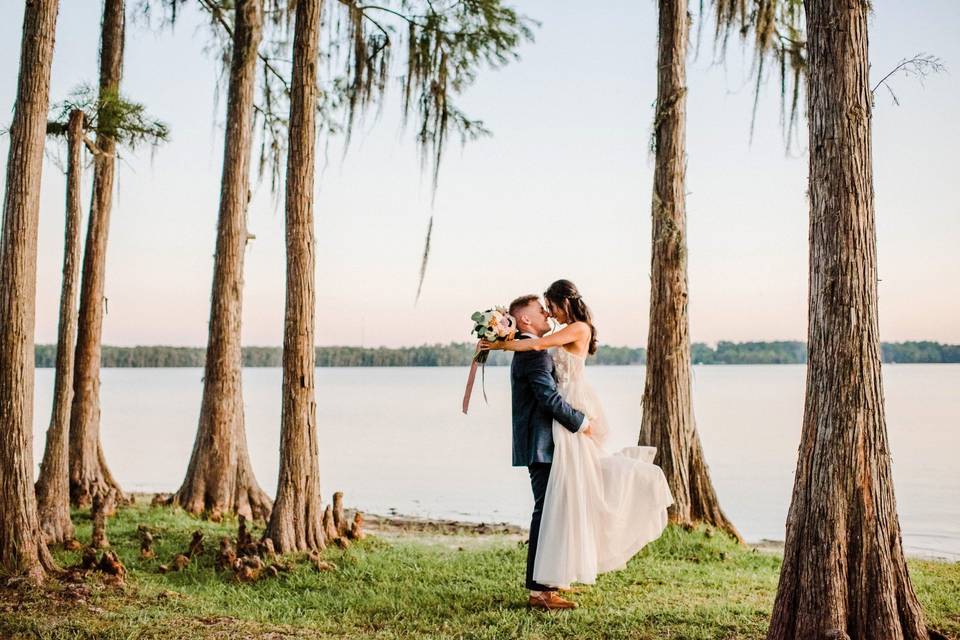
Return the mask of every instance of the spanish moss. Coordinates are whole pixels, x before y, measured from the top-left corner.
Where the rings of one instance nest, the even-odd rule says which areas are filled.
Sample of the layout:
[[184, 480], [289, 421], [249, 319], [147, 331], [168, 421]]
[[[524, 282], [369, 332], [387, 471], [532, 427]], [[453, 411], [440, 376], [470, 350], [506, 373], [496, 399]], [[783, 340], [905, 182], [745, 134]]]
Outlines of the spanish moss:
[[[431, 207], [436, 195], [442, 158], [450, 135], [458, 136], [462, 145], [491, 133], [480, 119], [468, 115], [455, 101], [473, 83], [482, 68], [499, 68], [519, 58], [519, 46], [533, 39], [534, 22], [498, 0], [384, 0], [376, 4], [359, 0], [329, 0], [325, 2], [318, 64], [327, 72], [318, 79], [318, 135], [344, 135], [344, 150], [348, 150], [354, 129], [370, 111], [379, 112], [393, 85], [400, 91], [402, 127], [412, 126], [422, 169], [431, 179]], [[261, 180], [268, 179], [271, 193], [279, 194], [285, 157], [292, 42], [290, 11], [283, 0], [265, 0], [265, 37], [260, 49], [260, 89], [254, 109], [259, 138], [258, 174]], [[220, 82], [226, 81], [222, 71], [229, 65], [232, 34], [231, 0], [199, 0], [200, 7], [209, 17], [212, 35], [207, 49], [221, 64]], [[156, 4], [164, 10], [163, 24], [172, 24], [185, 0], [141, 0], [140, 13], [147, 16]], [[430, 246], [431, 215], [421, 266], [417, 298], [422, 287]]]
[[[750, 136], [752, 142], [756, 121], [760, 90], [765, 80], [764, 75], [768, 60], [774, 63], [779, 72], [781, 104], [781, 122], [788, 152], [795, 134], [799, 113], [800, 98], [807, 64], [806, 57], [805, 20], [802, 0], [712, 0], [712, 8], [716, 18], [714, 40], [720, 59], [725, 57], [730, 36], [737, 32], [742, 42], [753, 39], [755, 77], [754, 86], [754, 101], [751, 119]], [[704, 8], [701, 1], [701, 15]]]
[[429, 221], [425, 241], [424, 249], [419, 273], [419, 277], [417, 291], [415, 299], [415, 303], [419, 301], [421, 295], [423, 283], [425, 278], [428, 260], [429, 256], [431, 239], [434, 220], [433, 214], [431, 215]]

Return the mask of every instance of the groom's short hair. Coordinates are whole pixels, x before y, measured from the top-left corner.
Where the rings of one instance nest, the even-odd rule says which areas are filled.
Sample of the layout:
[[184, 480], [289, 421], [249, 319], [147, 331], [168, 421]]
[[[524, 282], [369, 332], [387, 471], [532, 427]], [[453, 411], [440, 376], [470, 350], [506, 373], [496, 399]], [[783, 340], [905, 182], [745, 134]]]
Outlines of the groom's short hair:
[[515, 318], [518, 319], [517, 314], [533, 302], [539, 300], [539, 296], [532, 294], [528, 294], [519, 297], [510, 303], [508, 313]]

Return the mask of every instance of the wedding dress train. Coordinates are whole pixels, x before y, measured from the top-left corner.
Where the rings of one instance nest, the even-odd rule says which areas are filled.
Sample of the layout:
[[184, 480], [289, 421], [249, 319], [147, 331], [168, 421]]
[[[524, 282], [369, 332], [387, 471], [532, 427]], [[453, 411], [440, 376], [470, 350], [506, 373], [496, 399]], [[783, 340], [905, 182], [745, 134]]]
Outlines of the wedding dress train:
[[545, 496], [533, 576], [538, 583], [564, 588], [575, 582], [593, 584], [598, 574], [619, 569], [645, 545], [659, 537], [667, 523], [667, 508], [674, 502], [662, 469], [652, 463], [656, 450], [652, 447], [628, 447], [614, 454], [607, 453], [601, 446], [608, 429], [599, 399], [584, 377], [585, 358], [574, 355], [561, 347], [553, 351], [560, 393], [570, 405], [591, 417], [591, 435], [575, 434], [553, 422], [554, 449], [553, 460]]

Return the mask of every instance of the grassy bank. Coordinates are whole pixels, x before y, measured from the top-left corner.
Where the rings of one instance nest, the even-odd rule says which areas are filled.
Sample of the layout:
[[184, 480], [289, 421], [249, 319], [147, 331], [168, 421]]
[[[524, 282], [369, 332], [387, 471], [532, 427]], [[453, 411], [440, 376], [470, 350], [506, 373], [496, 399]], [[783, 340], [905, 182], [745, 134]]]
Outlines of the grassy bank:
[[[294, 564], [291, 572], [250, 584], [239, 584], [214, 568], [218, 538], [236, 535], [236, 522], [214, 524], [142, 503], [122, 511], [108, 523], [109, 540], [129, 571], [125, 586], [103, 586], [97, 580], [27, 592], [0, 589], [0, 637], [31, 638], [430, 638], [666, 638], [705, 639], [762, 638], [778, 581], [779, 556], [739, 547], [720, 535], [674, 528], [632, 560], [626, 570], [599, 578], [598, 584], [572, 596], [582, 605], [577, 611], [545, 614], [526, 610], [521, 580], [525, 551], [514, 535], [422, 534], [374, 536], [345, 550], [328, 549], [323, 557], [338, 566], [336, 571], [320, 572], [306, 560]], [[953, 636], [960, 636], [960, 564], [912, 561], [910, 570], [931, 624]], [[206, 533], [206, 552], [181, 572], [161, 574], [157, 567], [185, 549], [193, 530]], [[157, 559], [140, 560], [137, 526], [144, 523], [156, 533]], [[90, 522], [77, 513], [80, 539], [89, 538]], [[63, 565], [78, 562], [79, 553], [57, 552]]]

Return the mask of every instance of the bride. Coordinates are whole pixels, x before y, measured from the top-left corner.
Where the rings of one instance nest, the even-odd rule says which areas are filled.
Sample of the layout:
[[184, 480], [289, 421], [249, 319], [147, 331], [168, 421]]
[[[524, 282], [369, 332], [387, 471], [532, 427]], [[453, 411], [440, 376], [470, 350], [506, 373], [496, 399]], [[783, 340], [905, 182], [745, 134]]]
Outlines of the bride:
[[573, 433], [554, 421], [552, 428], [555, 449], [544, 502], [533, 573], [535, 582], [565, 589], [575, 582], [593, 584], [598, 574], [619, 569], [645, 545], [659, 537], [667, 523], [667, 507], [674, 503], [662, 469], [652, 463], [656, 450], [652, 447], [628, 447], [614, 454], [605, 452], [604, 444], [609, 428], [598, 397], [585, 378], [586, 357], [597, 352], [597, 339], [590, 312], [573, 283], [567, 280], [557, 280], [544, 293], [549, 313], [563, 328], [541, 338], [496, 342], [481, 341], [480, 348], [486, 350], [528, 351], [549, 349], [554, 359], [559, 392], [569, 404], [589, 417], [589, 425], [583, 432]]

